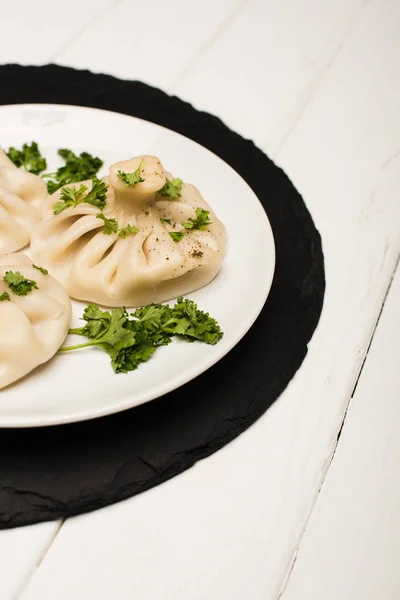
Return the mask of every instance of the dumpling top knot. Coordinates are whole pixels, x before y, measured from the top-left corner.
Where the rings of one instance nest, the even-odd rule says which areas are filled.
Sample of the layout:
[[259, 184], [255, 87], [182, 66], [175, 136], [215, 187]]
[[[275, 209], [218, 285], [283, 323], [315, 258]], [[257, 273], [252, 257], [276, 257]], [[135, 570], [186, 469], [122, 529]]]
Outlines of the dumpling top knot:
[[143, 156], [124, 161], [117, 163], [110, 168], [109, 179], [109, 184], [113, 189], [115, 197], [115, 203], [117, 210], [125, 212], [125, 214], [134, 214], [148, 206], [155, 204], [155, 194], [164, 186], [166, 178], [163, 167], [159, 159], [154, 156]]

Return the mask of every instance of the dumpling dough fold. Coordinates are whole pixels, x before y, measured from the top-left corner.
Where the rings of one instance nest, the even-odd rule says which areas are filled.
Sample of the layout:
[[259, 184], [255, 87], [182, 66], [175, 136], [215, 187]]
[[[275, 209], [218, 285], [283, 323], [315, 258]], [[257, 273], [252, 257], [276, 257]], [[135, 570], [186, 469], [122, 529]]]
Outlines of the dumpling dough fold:
[[[22, 377], [39, 365], [49, 360], [57, 351], [64, 341], [70, 327], [71, 311], [71, 301], [63, 287], [52, 276], [43, 274], [37, 269], [33, 268], [30, 259], [22, 254], [0, 257], [0, 297], [4, 292], [8, 292], [9, 300], [5, 299], [0, 302], [0, 389]], [[9, 287], [3, 280], [4, 275], [10, 270], [14, 272], [18, 271], [26, 278], [36, 281], [38, 289], [33, 289], [25, 296], [20, 296], [13, 294]]]
[[10, 253], [25, 247], [30, 241], [30, 233], [34, 225], [41, 220], [43, 203], [47, 195], [46, 185], [41, 178], [15, 166], [9, 159], [4, 151], [0, 148], [0, 254]]
[[[157, 193], [165, 184], [166, 174], [160, 160], [153, 156], [143, 156], [114, 164], [104, 181], [108, 186], [106, 205], [103, 211], [104, 216], [117, 221], [119, 230], [129, 225], [138, 227], [138, 233], [121, 238], [118, 232], [107, 235], [103, 232], [104, 222], [97, 217], [99, 209], [83, 202], [74, 207], [69, 207], [54, 216], [54, 205], [60, 198], [60, 191], [48, 197], [45, 203], [44, 220], [35, 227], [32, 236], [31, 250], [35, 261], [44, 266], [62, 283], [71, 297], [108, 306], [120, 306], [135, 307], [168, 300], [206, 286], [219, 272], [225, 249], [225, 228], [195, 186], [183, 183], [180, 198], [172, 200]], [[196, 216], [196, 207], [210, 211], [211, 223], [202, 230], [185, 230], [180, 223]], [[117, 172], [133, 173], [140, 165], [142, 182], [126, 187]], [[170, 231], [182, 231], [186, 234], [177, 243], [170, 235]], [[84, 181], [84, 185], [91, 189], [91, 181]]]

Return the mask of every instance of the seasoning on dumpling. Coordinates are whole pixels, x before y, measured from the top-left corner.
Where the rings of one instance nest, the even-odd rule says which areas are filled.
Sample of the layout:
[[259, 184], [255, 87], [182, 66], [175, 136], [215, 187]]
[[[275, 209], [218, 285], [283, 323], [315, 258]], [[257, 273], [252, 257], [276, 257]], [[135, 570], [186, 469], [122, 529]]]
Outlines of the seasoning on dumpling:
[[7, 156], [4, 151], [0, 149], [0, 254], [10, 253], [25, 247], [30, 241], [30, 233], [33, 226], [41, 220], [42, 205], [47, 195], [46, 185], [41, 178], [15, 166]]
[[29, 259], [23, 254], [0, 257], [0, 388], [7, 386], [25, 375], [41, 364], [52, 358], [64, 341], [69, 329], [71, 316], [71, 301], [63, 287], [42, 268], [33, 266]]
[[101, 180], [86, 181], [63, 188], [46, 199], [44, 211], [44, 220], [33, 229], [31, 250], [34, 260], [46, 267], [64, 285], [71, 297], [108, 306], [122, 306], [135, 307], [168, 300], [191, 292], [208, 284], [219, 272], [225, 249], [225, 228], [194, 186], [166, 174], [159, 159], [153, 156], [144, 156], [117, 163], [110, 168], [109, 176]]

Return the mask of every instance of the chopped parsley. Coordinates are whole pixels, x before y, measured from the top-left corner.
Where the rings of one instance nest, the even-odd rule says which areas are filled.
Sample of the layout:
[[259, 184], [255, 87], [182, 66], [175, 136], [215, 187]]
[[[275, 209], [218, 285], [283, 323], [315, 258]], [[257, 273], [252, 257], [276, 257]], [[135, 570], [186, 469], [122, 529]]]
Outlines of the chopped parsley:
[[118, 233], [118, 236], [122, 238], [124, 238], [128, 235], [132, 235], [138, 233], [139, 229], [136, 226], [128, 224], [126, 227], [120, 229]]
[[201, 311], [193, 301], [178, 297], [177, 303], [172, 307], [168, 305], [152, 304], [138, 309], [129, 316], [125, 308], [103, 311], [94, 304], [88, 305], [83, 314], [83, 320], [87, 322], [82, 328], [70, 329], [69, 333], [87, 337], [90, 341], [80, 344], [61, 348], [58, 352], [64, 352], [92, 346], [97, 346], [107, 352], [111, 359], [111, 365], [116, 373], [127, 372], [137, 369], [140, 363], [147, 361], [155, 351], [157, 347], [170, 344], [172, 336], [178, 336], [190, 342], [197, 340], [213, 345], [221, 340], [223, 334], [216, 320], [207, 313]]
[[18, 167], [24, 167], [26, 171], [37, 175], [47, 168], [47, 164], [46, 159], [42, 156], [37, 143], [33, 141], [30, 145], [25, 143], [23, 145], [21, 150], [19, 150], [14, 147], [10, 147], [7, 153], [7, 155], [14, 164]]
[[160, 221], [162, 224], [166, 223], [170, 225], [171, 225], [171, 221], [170, 219], [162, 218], [161, 217]]
[[93, 156], [87, 152], [82, 152], [78, 157], [72, 150], [66, 149], [59, 149], [57, 154], [65, 160], [65, 165], [61, 167], [55, 172], [42, 175], [43, 178], [51, 178], [47, 183], [48, 192], [52, 194], [60, 188], [66, 185], [89, 179], [93, 179], [103, 165], [103, 161], [99, 158]]
[[171, 199], [176, 199], [181, 197], [181, 189], [184, 182], [179, 178], [175, 178], [169, 181], [167, 177], [165, 183], [165, 184], [157, 193], [163, 197], [167, 197]]
[[210, 212], [202, 208], [198, 207], [196, 210], [196, 218], [194, 219], [190, 217], [187, 222], [182, 222], [181, 225], [187, 229], [191, 230], [195, 229], [200, 230], [204, 230], [206, 226], [212, 223], [209, 217]]
[[92, 188], [86, 195], [87, 188], [84, 184], [79, 187], [65, 187], [61, 190], [60, 199], [53, 207], [53, 211], [55, 215], [59, 214], [60, 212], [69, 207], [75, 208], [82, 203], [87, 203], [97, 207], [103, 209], [106, 203], [107, 186], [104, 182], [94, 177], [92, 180]]
[[3, 281], [8, 284], [9, 287], [13, 294], [20, 296], [25, 296], [34, 289], [38, 289], [37, 283], [34, 281], [26, 278], [18, 271], [15, 272], [11, 271], [7, 271], [3, 278]]
[[99, 213], [95, 216], [99, 219], [102, 219], [104, 222], [103, 233], [107, 235], [109, 235], [112, 233], [117, 233], [118, 231], [119, 225], [118, 227], [118, 222], [114, 218], [108, 219], [103, 213]]
[[174, 241], [177, 242], [181, 240], [184, 237], [185, 233], [184, 231], [178, 231], [176, 232], [169, 232], [169, 234]]
[[113, 218], [109, 219], [102, 213], [97, 213], [96, 217], [103, 220], [104, 224], [103, 233], [109, 235], [112, 233], [118, 233], [118, 237], [124, 238], [128, 235], [132, 235], [138, 233], [139, 230], [138, 227], [129, 224], [123, 228], [119, 228], [117, 220]]
[[143, 157], [137, 169], [133, 172], [129, 173], [123, 172], [125, 171], [118, 170], [117, 175], [118, 177], [123, 183], [126, 187], [130, 186], [134, 187], [136, 185], [145, 181], [141, 176], [142, 165], [143, 163]]
[[3, 301], [10, 301], [10, 297], [7, 291], [4, 291], [0, 296], [0, 302]]
[[48, 273], [49, 273], [47, 269], [43, 268], [44, 267], [37, 266], [34, 264], [32, 264], [32, 266], [33, 268], [38, 270], [44, 275], [48, 275]]

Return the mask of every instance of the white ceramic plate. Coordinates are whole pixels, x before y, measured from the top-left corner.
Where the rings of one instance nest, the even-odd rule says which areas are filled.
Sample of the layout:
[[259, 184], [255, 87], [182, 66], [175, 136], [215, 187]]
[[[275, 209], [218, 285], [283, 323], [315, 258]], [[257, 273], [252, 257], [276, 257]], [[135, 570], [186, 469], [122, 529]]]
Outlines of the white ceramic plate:
[[[152, 359], [130, 374], [114, 374], [109, 363], [109, 357], [99, 349], [91, 348], [59, 355], [14, 384], [0, 391], [0, 427], [25, 427], [51, 425], [90, 419], [124, 410], [156, 398], [188, 382], [216, 363], [236, 345], [253, 323], [261, 310], [269, 292], [274, 273], [275, 253], [272, 231], [267, 217], [258, 199], [241, 177], [222, 160], [200, 145], [174, 132], [139, 119], [102, 110], [60, 105], [14, 105], [0, 107], [1, 147], [19, 146], [24, 142], [37, 141], [51, 168], [60, 164], [56, 152], [59, 147], [68, 147], [78, 151], [86, 150], [102, 158], [106, 167], [117, 161], [142, 154], [154, 154], [160, 157], [166, 169], [184, 180], [195, 184], [226, 226], [228, 238], [227, 250], [220, 274], [208, 286], [190, 295], [191, 299], [218, 320], [225, 334], [222, 340], [215, 347], [200, 343], [188, 344], [176, 339], [167, 347], [159, 348]], [[77, 327], [86, 303], [73, 301], [73, 327]]]

